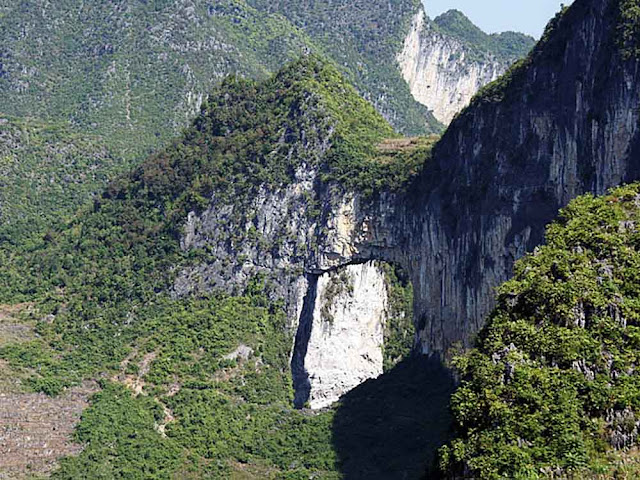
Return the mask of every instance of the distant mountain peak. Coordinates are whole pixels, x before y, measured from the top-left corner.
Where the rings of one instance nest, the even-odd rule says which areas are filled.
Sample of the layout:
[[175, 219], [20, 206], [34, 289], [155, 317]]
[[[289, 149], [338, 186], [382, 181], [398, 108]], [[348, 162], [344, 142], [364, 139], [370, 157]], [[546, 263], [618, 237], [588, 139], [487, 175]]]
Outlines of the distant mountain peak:
[[444, 33], [455, 38], [479, 53], [492, 55], [499, 61], [513, 61], [526, 55], [533, 47], [536, 39], [523, 33], [511, 31], [507, 32], [488, 34], [476, 25], [462, 12], [456, 9], [451, 9], [434, 18], [432, 23]]

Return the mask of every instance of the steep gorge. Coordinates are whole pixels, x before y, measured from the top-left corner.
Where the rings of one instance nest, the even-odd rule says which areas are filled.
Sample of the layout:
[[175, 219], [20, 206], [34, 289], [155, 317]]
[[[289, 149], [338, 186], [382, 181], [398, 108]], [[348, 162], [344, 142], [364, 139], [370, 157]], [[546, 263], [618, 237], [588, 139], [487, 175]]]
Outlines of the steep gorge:
[[[290, 403], [318, 408], [344, 397], [348, 410], [336, 410], [336, 425], [348, 423], [348, 413], [359, 409], [358, 392], [373, 392], [385, 379], [371, 380], [345, 396], [345, 392], [384, 370], [390, 290], [384, 264], [403, 269], [413, 287], [413, 318], [416, 324], [415, 351], [444, 357], [455, 344], [470, 346], [493, 304], [493, 288], [509, 277], [515, 260], [542, 242], [543, 228], [572, 197], [638, 178], [638, 59], [622, 41], [619, 0], [579, 0], [551, 23], [544, 37], [528, 59], [479, 94], [434, 147], [428, 139], [401, 139], [333, 66], [309, 56], [262, 83], [229, 77], [204, 104], [200, 117], [172, 145], [114, 183], [81, 214], [43, 240], [20, 265], [0, 270], [0, 286], [5, 301], [36, 297], [35, 319], [41, 339], [1, 349], [0, 356], [13, 364], [38, 369], [28, 385], [53, 394], [85, 378], [112, 378], [103, 374], [139, 375], [145, 395], [129, 399], [124, 386], [100, 382], [104, 393], [92, 403], [93, 427], [83, 429], [88, 447], [78, 460], [65, 463], [66, 472], [79, 472], [108, 455], [115, 473], [153, 453], [177, 471], [185, 465], [226, 471], [230, 459], [309, 475], [314, 471], [336, 472], [330, 436], [331, 409], [312, 416], [292, 409]], [[146, 435], [137, 437], [120, 425], [104, 425], [117, 404], [123, 417], [135, 405]], [[173, 419], [162, 438], [155, 430], [161, 404], [171, 409]], [[103, 426], [120, 452], [135, 452], [131, 458], [101, 450]], [[440, 371], [441, 398], [449, 398], [451, 378]], [[181, 457], [187, 446], [198, 458]]]
[[[221, 269], [210, 265], [202, 268], [229, 272], [218, 285], [234, 285], [228, 280], [255, 271], [287, 272], [279, 288], [288, 303], [292, 328], [296, 330], [306, 291], [305, 272], [316, 274], [375, 259], [398, 264], [408, 272], [414, 286], [414, 313], [418, 331], [415, 345], [425, 354], [445, 354], [456, 342], [468, 346], [493, 305], [493, 289], [509, 277], [515, 260], [541, 243], [544, 226], [574, 197], [585, 192], [601, 193], [620, 183], [638, 178], [639, 170], [636, 160], [639, 96], [637, 59], [624, 56], [618, 43], [619, 3], [613, 0], [581, 0], [551, 22], [543, 39], [528, 59], [507, 75], [481, 92], [451, 126], [425, 164], [420, 175], [404, 193], [381, 193], [372, 197], [347, 192], [339, 185], [320, 181], [312, 171], [300, 176], [304, 180], [288, 187], [297, 197], [277, 192], [265, 193], [267, 208], [255, 203], [258, 232], [269, 233], [285, 225], [300, 238], [276, 249], [274, 255], [261, 253], [254, 242], [242, 243], [244, 264]], [[281, 213], [289, 211], [289, 198], [299, 198], [295, 211], [304, 212], [310, 196], [301, 194], [304, 188], [312, 189], [315, 205], [320, 205], [320, 220], [295, 221], [305, 215]], [[273, 245], [276, 238], [269, 238], [265, 245]], [[283, 231], [275, 237], [288, 238]]]
[[544, 227], [571, 198], [586, 192], [603, 193], [609, 188], [638, 178], [640, 172], [637, 158], [640, 91], [637, 58], [626, 54], [621, 39], [622, 3], [614, 0], [583, 0], [575, 3], [551, 22], [542, 40], [528, 59], [508, 75], [482, 92], [452, 125], [435, 149], [433, 167], [424, 169], [421, 179], [414, 186], [412, 216], [420, 219], [410, 241], [413, 251], [434, 250], [438, 255], [423, 256], [414, 280], [416, 287], [416, 312], [420, 330], [420, 341], [425, 352], [442, 352], [459, 340], [467, 346], [493, 304], [493, 289], [510, 276], [514, 260], [542, 242]]

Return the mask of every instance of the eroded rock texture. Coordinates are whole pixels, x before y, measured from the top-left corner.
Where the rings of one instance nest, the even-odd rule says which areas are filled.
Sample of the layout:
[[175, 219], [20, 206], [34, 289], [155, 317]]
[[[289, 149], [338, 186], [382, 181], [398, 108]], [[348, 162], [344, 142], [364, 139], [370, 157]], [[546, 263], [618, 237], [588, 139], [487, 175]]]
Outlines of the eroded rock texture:
[[471, 99], [481, 87], [496, 79], [507, 70], [511, 62], [490, 57], [486, 59], [474, 59], [470, 50], [459, 41], [437, 30], [422, 10], [414, 16], [409, 34], [405, 39], [402, 51], [398, 54], [398, 61], [403, 77], [407, 82], [415, 99], [432, 110], [435, 117], [445, 125], [450, 123], [456, 114], [469, 104]]
[[[323, 274], [374, 259], [400, 265], [410, 274], [414, 287], [414, 314], [418, 332], [415, 345], [422, 353], [444, 355], [455, 342], [469, 346], [493, 305], [493, 289], [509, 277], [515, 260], [541, 243], [545, 226], [570, 199], [585, 192], [603, 193], [608, 187], [640, 178], [638, 129], [640, 97], [639, 63], [634, 57], [624, 57], [618, 43], [618, 2], [614, 0], [583, 0], [575, 2], [551, 27], [526, 64], [490, 90], [456, 118], [424, 166], [422, 173], [404, 193], [383, 193], [366, 198], [331, 182], [325, 183], [315, 168], [301, 164], [293, 184], [277, 189], [262, 188], [249, 205], [221, 204], [213, 198], [210, 208], [200, 215], [190, 214], [182, 247], [209, 250], [212, 259], [184, 270], [175, 284], [176, 295], [212, 288], [241, 289], [256, 272], [270, 276], [272, 295], [285, 299], [293, 336], [304, 323], [305, 309]], [[319, 165], [333, 142], [330, 132], [314, 147]], [[234, 240], [238, 229], [247, 234]]]

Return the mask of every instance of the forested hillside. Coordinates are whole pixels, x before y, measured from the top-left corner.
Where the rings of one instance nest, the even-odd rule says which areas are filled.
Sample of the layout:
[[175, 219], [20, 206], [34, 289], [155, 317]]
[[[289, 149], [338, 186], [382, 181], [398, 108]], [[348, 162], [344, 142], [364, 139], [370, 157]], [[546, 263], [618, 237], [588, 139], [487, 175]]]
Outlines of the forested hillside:
[[292, 23], [304, 31], [336, 62], [358, 89], [400, 132], [410, 135], [438, 132], [440, 128], [437, 121], [428, 113], [426, 108], [416, 102], [398, 70], [396, 57], [402, 48], [402, 43], [409, 31], [412, 18], [422, 7], [419, 0], [402, 0], [391, 2], [380, 0], [299, 1], [291, 0], [249, 0], [250, 4], [263, 11], [276, 12], [286, 17]]
[[104, 138], [94, 135], [76, 133], [65, 124], [53, 124], [30, 119], [18, 119], [10, 117], [0, 117], [0, 174], [1, 178], [0, 201], [0, 243], [19, 244], [33, 234], [43, 234], [61, 220], [75, 215], [77, 209], [89, 202], [92, 196], [100, 192], [109, 179], [124, 171], [126, 163], [106, 145]]
[[280, 16], [263, 14], [242, 2], [227, 0], [214, 2], [184, 0], [179, 2], [159, 1], [91, 2], [30, 0], [26, 2], [5, 2], [0, 21], [2, 44], [0, 51], [0, 111], [15, 116], [31, 116], [68, 122], [80, 131], [98, 133], [107, 137], [110, 144], [125, 156], [138, 158], [176, 134], [196, 115], [201, 101], [224, 76], [235, 73], [252, 77], [263, 77], [286, 62], [314, 49], [308, 37]]
[[[409, 30], [412, 18], [421, 7], [415, 0], [341, 2], [274, 2], [225, 0], [213, 3], [199, 0], [161, 1], [89, 2], [31, 0], [20, 2], [5, 2], [0, 8], [0, 117], [10, 118], [12, 123], [34, 124], [34, 117], [42, 124], [55, 125], [62, 144], [55, 146], [49, 132], [47, 152], [34, 150], [36, 141], [18, 166], [14, 150], [11, 154], [14, 171], [6, 170], [7, 182], [22, 187], [26, 178], [38, 178], [38, 204], [18, 207], [18, 198], [11, 189], [5, 190], [4, 218], [30, 225], [31, 231], [57, 220], [105, 185], [106, 180], [140, 162], [146, 155], [170, 142], [198, 113], [201, 104], [226, 75], [264, 79], [287, 62], [314, 52], [330, 59], [370, 102], [402, 133], [421, 134], [440, 131], [442, 127], [423, 105], [416, 102], [398, 68], [396, 57]], [[75, 151], [76, 169], [90, 164], [90, 173], [68, 177], [69, 161], [64, 159], [66, 137], [100, 143], [83, 158]], [[468, 36], [467, 42], [482, 50], [488, 41], [485, 34]], [[47, 199], [48, 191], [74, 185], [61, 196]], [[109, 160], [94, 162], [102, 148], [109, 150]], [[52, 174], [48, 188], [42, 186], [45, 171]], [[448, 28], [445, 34], [455, 36], [461, 28]], [[473, 25], [465, 23], [465, 28], [478, 30]], [[514, 57], [525, 51], [515, 49]], [[19, 171], [19, 179], [11, 178]]]
[[433, 19], [433, 23], [445, 34], [462, 42], [478, 57], [482, 59], [492, 59], [499, 62], [514, 62], [526, 56], [531, 50], [535, 43], [534, 38], [524, 34], [511, 31], [493, 34], [487, 34], [474, 24], [460, 10], [449, 10]]
[[389, 13], [385, 2], [346, 3], [338, 8], [330, 2], [288, 2], [281, 4], [228, 0], [213, 2], [201, 0], [162, 1], [90, 2], [29, 0], [25, 2], [5, 2], [0, 19], [0, 90], [0, 112], [20, 117], [36, 115], [42, 119], [66, 120], [81, 131], [101, 134], [126, 157], [139, 157], [178, 133], [196, 114], [201, 102], [225, 75], [234, 74], [255, 78], [264, 78], [285, 63], [309, 52], [327, 54], [355, 81], [360, 91], [386, 115], [398, 129], [416, 134], [440, 129], [424, 107], [415, 102], [397, 70], [394, 57], [400, 47], [416, 3], [403, 0]]
[[0, 192], [0, 404], [0, 468], [25, 476], [51, 473], [57, 479], [414, 479], [435, 477], [501, 479], [638, 477], [640, 391], [637, 371], [640, 342], [640, 185], [613, 186], [640, 180], [640, 0], [578, 0], [555, 17], [534, 50], [504, 76], [481, 91], [442, 136], [401, 136], [440, 128], [412, 99], [395, 63], [400, 49], [418, 66], [435, 28], [441, 46], [445, 31], [480, 57], [515, 58], [530, 42], [519, 34], [485, 35], [455, 11], [428, 23], [417, 1], [164, 1], [87, 2], [29, 0], [0, 6], [0, 91], [0, 166], [4, 191]]
[[[20, 321], [31, 334], [0, 346], [0, 355], [7, 373], [24, 389], [55, 396], [84, 381], [97, 382], [97, 390], [76, 431], [75, 440], [86, 447], [80, 455], [63, 461], [53, 478], [116, 478], [224, 477], [238, 471], [248, 478], [338, 478], [339, 459], [332, 435], [333, 409], [317, 414], [293, 410], [290, 359], [293, 342], [282, 301], [271, 294], [270, 278], [257, 276], [233, 296], [218, 292], [176, 299], [171, 288], [180, 267], [206, 258], [206, 251], [186, 251], [180, 248], [180, 235], [189, 211], [205, 209], [212, 192], [235, 203], [249, 200], [264, 184], [278, 188], [292, 181], [296, 165], [307, 162], [323, 170], [327, 180], [347, 185], [375, 185], [385, 189], [400, 185], [415, 168], [415, 156], [381, 154], [375, 146], [394, 132], [366, 101], [362, 100], [334, 67], [313, 57], [293, 64], [263, 83], [228, 78], [204, 105], [202, 113], [181, 138], [117, 181], [76, 217], [49, 234], [40, 244], [18, 246], [0, 272], [2, 303], [30, 302]], [[248, 241], [255, 232], [238, 232], [232, 242]], [[317, 134], [320, 150], [309, 149], [317, 141], [311, 136]], [[427, 468], [416, 457], [413, 468]]]

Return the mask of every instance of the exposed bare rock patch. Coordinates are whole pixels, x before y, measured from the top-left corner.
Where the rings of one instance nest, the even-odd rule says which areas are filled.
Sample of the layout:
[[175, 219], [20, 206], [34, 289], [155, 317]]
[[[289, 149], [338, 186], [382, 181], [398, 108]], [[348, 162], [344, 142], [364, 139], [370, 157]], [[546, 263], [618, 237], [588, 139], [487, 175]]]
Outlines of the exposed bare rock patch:
[[122, 372], [112, 378], [113, 381], [121, 383], [128, 387], [136, 396], [141, 394], [146, 384], [144, 377], [150, 371], [151, 364], [158, 354], [155, 352], [151, 352], [144, 355], [138, 366], [138, 370], [137, 374], [126, 374], [126, 369], [130, 362], [135, 358], [137, 351], [133, 351], [121, 364]]

